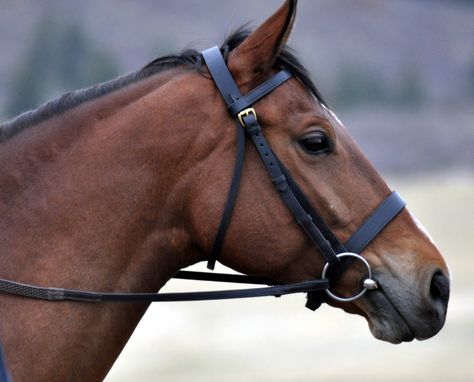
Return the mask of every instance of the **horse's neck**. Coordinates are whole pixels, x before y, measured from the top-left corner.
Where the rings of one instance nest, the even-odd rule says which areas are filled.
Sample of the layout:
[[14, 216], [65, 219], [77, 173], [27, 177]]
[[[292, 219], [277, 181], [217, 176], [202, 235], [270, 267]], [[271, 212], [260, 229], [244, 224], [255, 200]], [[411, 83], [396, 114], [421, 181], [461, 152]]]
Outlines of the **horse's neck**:
[[[168, 195], [173, 189], [173, 184], [162, 169], [171, 164], [164, 162], [155, 143], [160, 137], [158, 123], [149, 128], [150, 122], [139, 107], [133, 105], [166, 82], [158, 78], [140, 82], [78, 107], [35, 126], [30, 127], [0, 146], [0, 162], [3, 168], [0, 177], [0, 236], [2, 240], [2, 256], [22, 260], [36, 266], [37, 276], [41, 278], [43, 259], [53, 260], [63, 271], [74, 266], [78, 275], [48, 276], [48, 282], [64, 282], [81, 284], [92, 268], [106, 269], [112, 265], [117, 268], [111, 285], [96, 285], [111, 288], [123, 277], [123, 273], [130, 265], [131, 251], [158, 244], [149, 243], [152, 232], [160, 243], [166, 242], [166, 237], [179, 235], [177, 223], [181, 220]], [[9, 272], [25, 281], [31, 274], [30, 269], [18, 269]], [[81, 258], [88, 265], [86, 269], [77, 269]], [[86, 287], [94, 287], [89, 279]]]
[[[181, 225], [186, 221], [177, 211], [178, 199], [168, 194], [179, 195], [179, 186], [165, 178], [159, 168], [170, 163], [157, 163], [158, 159], [143, 112], [140, 108], [134, 113], [133, 103], [161, 84], [152, 85], [149, 80], [132, 86], [128, 95], [125, 89], [74, 109], [19, 134], [0, 146], [0, 158], [5, 169], [0, 176], [0, 249], [1, 278], [42, 285], [108, 291], [157, 291], [176, 270], [190, 262], [190, 242], [186, 230]], [[47, 303], [0, 295], [0, 333], [15, 380], [32, 379], [65, 380], [102, 378], [119, 353], [147, 306], [143, 304], [109, 304], [97, 305], [66, 303]], [[61, 364], [62, 371], [52, 367]]]

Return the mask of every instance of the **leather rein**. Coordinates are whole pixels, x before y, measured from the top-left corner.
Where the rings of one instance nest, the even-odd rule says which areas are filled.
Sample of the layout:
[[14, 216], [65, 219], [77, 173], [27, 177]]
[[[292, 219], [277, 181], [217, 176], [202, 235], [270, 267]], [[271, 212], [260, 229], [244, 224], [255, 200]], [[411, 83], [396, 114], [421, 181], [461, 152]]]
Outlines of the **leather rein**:
[[[174, 293], [105, 293], [30, 285], [4, 279], [0, 279], [0, 292], [50, 301], [61, 301], [65, 300], [91, 302], [109, 301], [124, 302], [191, 301], [230, 299], [271, 296], [277, 297], [295, 293], [308, 293], [308, 300], [306, 306], [313, 310], [317, 309], [327, 296], [340, 301], [351, 301], [363, 296], [368, 290], [377, 289], [377, 284], [372, 278], [370, 265], [360, 254], [385, 226], [391, 222], [406, 205], [402, 198], [395, 192], [391, 193], [371, 214], [345, 244], [341, 243], [314, 208], [295, 181], [270, 148], [257, 118], [257, 114], [252, 105], [292, 77], [292, 73], [286, 70], [281, 70], [269, 79], [245, 95], [242, 95], [230, 72], [218, 46], [202, 52], [202, 56], [231, 116], [237, 120], [237, 152], [233, 176], [221, 219], [208, 261], [208, 268], [213, 270], [220, 253], [238, 193], [243, 164], [246, 133], [250, 136], [275, 187], [297, 222], [327, 262], [320, 278], [297, 283], [278, 285], [271, 279], [246, 275], [185, 271], [179, 271], [173, 278], [192, 280], [261, 285], [270, 285], [266, 287], [213, 291]], [[329, 290], [354, 260], [362, 262], [367, 269], [367, 275], [363, 282], [359, 293], [351, 297], [338, 297]]]

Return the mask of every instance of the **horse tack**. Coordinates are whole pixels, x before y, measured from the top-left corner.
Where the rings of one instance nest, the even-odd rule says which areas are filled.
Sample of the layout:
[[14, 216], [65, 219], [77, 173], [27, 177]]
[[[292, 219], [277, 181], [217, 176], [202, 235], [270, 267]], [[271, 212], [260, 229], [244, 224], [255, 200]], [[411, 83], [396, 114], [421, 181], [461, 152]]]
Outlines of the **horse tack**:
[[[252, 107], [254, 103], [274, 90], [292, 77], [290, 72], [282, 70], [245, 95], [242, 95], [229, 70], [218, 47], [214, 47], [204, 51], [202, 55], [216, 86], [220, 92], [231, 116], [237, 120], [237, 153], [233, 175], [224, 209], [208, 261], [208, 268], [212, 270], [221, 251], [226, 232], [231, 219], [238, 191], [243, 165], [245, 142], [245, 132], [250, 136], [264, 165], [281, 197], [296, 220], [311, 241], [326, 260], [320, 279], [305, 281], [299, 283], [276, 285], [274, 281], [269, 279], [244, 275], [214, 274], [202, 272], [180, 271], [173, 278], [223, 282], [272, 285], [268, 287], [206, 292], [164, 293], [103, 293], [56, 288], [47, 288], [0, 279], [0, 292], [51, 301], [126, 301], [133, 302], [214, 300], [270, 296], [279, 296], [294, 293], [308, 293], [307, 307], [315, 311], [324, 300], [320, 291], [325, 291], [329, 297], [342, 302], [352, 301], [363, 296], [366, 292], [377, 288], [377, 283], [372, 278], [370, 265], [360, 254], [385, 226], [389, 224], [407, 204], [396, 192], [391, 193], [372, 213], [345, 244], [341, 243], [314, 208], [292, 177], [271, 149], [258, 122], [256, 110]], [[363, 281], [361, 291], [351, 297], [341, 297], [331, 293], [330, 288], [354, 260], [361, 261], [367, 269], [367, 276]], [[330, 268], [332, 272], [330, 279], [326, 277]], [[349, 259], [353, 261], [343, 263], [340, 259]]]
[[[329, 297], [345, 302], [352, 301], [364, 295], [366, 291], [377, 288], [377, 283], [371, 279], [371, 272], [370, 265], [359, 254], [386, 225], [390, 223], [406, 205], [405, 201], [395, 192], [391, 193], [374, 211], [352, 236], [345, 245], [340, 242], [311, 204], [292, 177], [272, 151], [258, 122], [257, 113], [251, 105], [291, 78], [292, 74], [285, 70], [281, 71], [243, 97], [227, 66], [218, 47], [214, 47], [202, 53], [211, 75], [227, 106], [229, 112], [233, 117], [238, 119], [237, 128], [238, 145], [236, 164], [228, 198], [224, 210], [208, 263], [208, 268], [213, 269], [222, 244], [235, 202], [236, 191], [240, 178], [242, 165], [238, 163], [243, 161], [244, 136], [241, 132], [243, 127], [250, 136], [264, 165], [281, 197], [296, 220], [327, 262], [320, 277], [325, 278], [329, 266], [337, 267], [336, 279], [340, 277], [347, 268], [349, 263], [342, 264], [338, 259], [345, 258], [362, 261], [367, 268], [369, 277], [364, 280], [362, 291], [352, 297], [344, 298], [336, 296], [327, 287], [325, 290]], [[309, 290], [307, 307], [315, 311], [321, 304], [322, 297]]]

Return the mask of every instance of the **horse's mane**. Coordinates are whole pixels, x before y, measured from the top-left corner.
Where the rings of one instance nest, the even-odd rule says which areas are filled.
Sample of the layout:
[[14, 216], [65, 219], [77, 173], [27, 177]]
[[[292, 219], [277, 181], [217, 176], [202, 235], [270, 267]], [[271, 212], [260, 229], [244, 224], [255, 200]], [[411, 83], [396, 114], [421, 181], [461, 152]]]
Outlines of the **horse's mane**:
[[[10, 121], [0, 124], [0, 143], [5, 141], [27, 128], [40, 123], [50, 118], [63, 113], [81, 104], [98, 98], [123, 88], [135, 82], [140, 81], [160, 72], [177, 67], [185, 67], [191, 70], [201, 71], [205, 65], [199, 51], [192, 49], [186, 49], [181, 54], [164, 56], [154, 60], [140, 70], [91, 87], [70, 92], [33, 110], [24, 113]], [[307, 71], [293, 52], [289, 47], [285, 47], [277, 58], [276, 67], [289, 70], [303, 85], [308, 92], [314, 96], [320, 103], [325, 104], [319, 92], [312, 81]], [[220, 48], [226, 60], [229, 52], [236, 48], [250, 33], [248, 29], [240, 28], [229, 36]]]

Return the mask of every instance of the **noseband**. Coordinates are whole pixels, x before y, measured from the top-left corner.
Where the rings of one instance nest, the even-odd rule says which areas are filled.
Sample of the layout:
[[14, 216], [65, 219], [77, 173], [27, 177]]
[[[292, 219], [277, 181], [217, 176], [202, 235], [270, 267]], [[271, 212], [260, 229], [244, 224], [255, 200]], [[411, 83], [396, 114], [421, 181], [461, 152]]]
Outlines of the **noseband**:
[[[230, 222], [239, 188], [243, 164], [246, 133], [250, 136], [271, 179], [282, 199], [298, 223], [326, 262], [320, 279], [310, 280], [292, 284], [276, 285], [274, 281], [266, 278], [241, 275], [215, 274], [202, 272], [180, 271], [173, 278], [224, 282], [273, 285], [269, 287], [207, 292], [167, 293], [103, 293], [57, 288], [47, 288], [0, 279], [0, 292], [53, 301], [67, 300], [78, 301], [186, 301], [257, 297], [262, 296], [279, 296], [292, 293], [308, 292], [307, 307], [313, 310], [317, 309], [325, 299], [323, 292], [335, 300], [347, 302], [359, 298], [369, 290], [378, 288], [372, 277], [370, 265], [360, 254], [382, 229], [394, 219], [406, 204], [396, 192], [391, 193], [372, 213], [350, 238], [347, 242], [341, 243], [311, 204], [290, 174], [270, 148], [258, 120], [256, 111], [252, 105], [291, 78], [293, 74], [286, 70], [281, 70], [266, 81], [245, 95], [242, 95], [227, 66], [218, 47], [214, 47], [203, 52], [202, 55], [216, 86], [220, 92], [231, 116], [236, 119], [237, 141], [237, 153], [233, 175], [224, 209], [208, 261], [208, 268], [212, 270], [221, 252], [226, 232]], [[360, 292], [351, 297], [340, 297], [331, 292], [331, 288], [355, 259], [362, 262], [367, 269], [367, 275], [363, 282]]]

